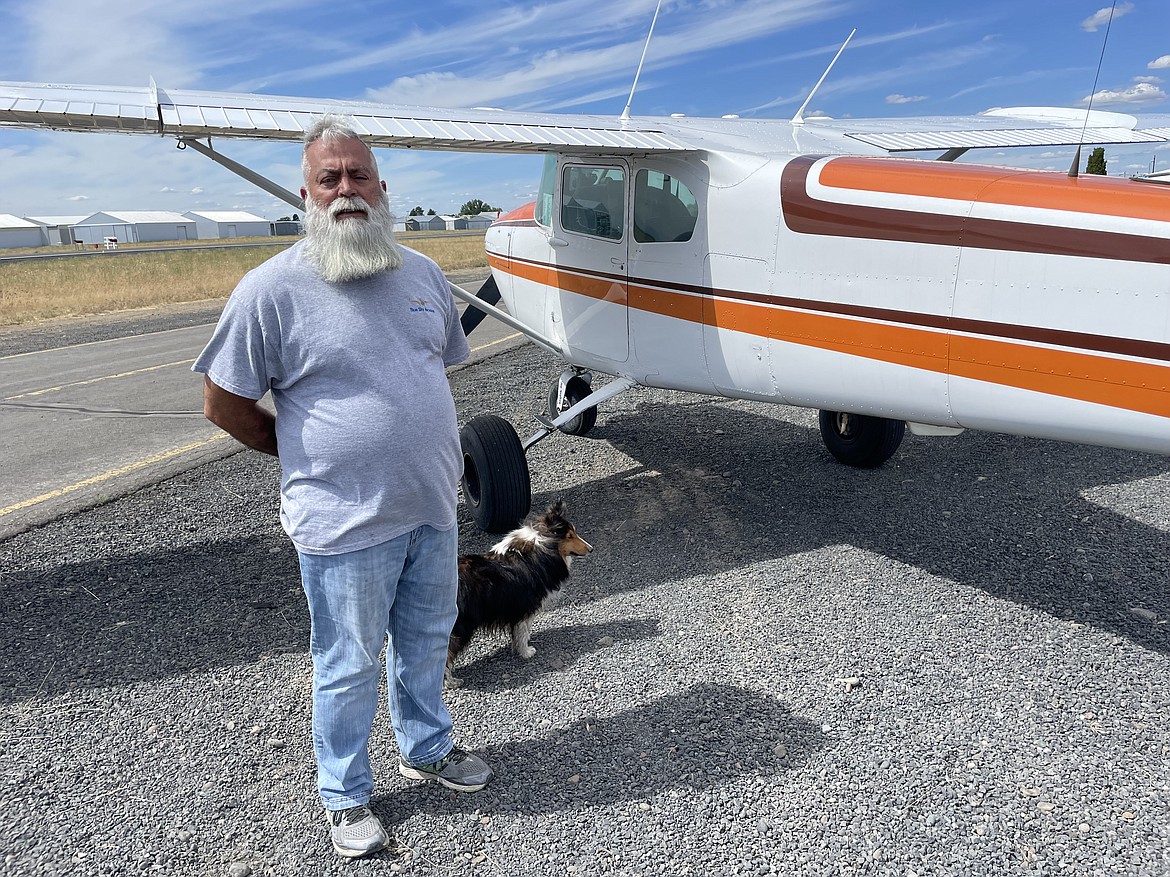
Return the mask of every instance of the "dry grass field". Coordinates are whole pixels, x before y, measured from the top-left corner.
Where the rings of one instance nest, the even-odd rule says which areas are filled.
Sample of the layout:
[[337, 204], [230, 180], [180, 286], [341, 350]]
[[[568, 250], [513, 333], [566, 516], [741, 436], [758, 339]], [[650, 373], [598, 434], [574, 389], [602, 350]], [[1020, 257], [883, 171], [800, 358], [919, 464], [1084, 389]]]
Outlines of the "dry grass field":
[[[178, 245], [161, 252], [95, 254], [68, 258], [38, 259], [0, 263], [0, 326], [24, 324], [52, 318], [101, 314], [146, 307], [226, 298], [243, 274], [278, 252], [279, 247], [270, 244], [251, 247], [204, 249]], [[486, 267], [482, 236], [421, 236], [399, 235], [401, 242], [428, 255], [448, 271]], [[287, 246], [297, 239], [288, 238]]]

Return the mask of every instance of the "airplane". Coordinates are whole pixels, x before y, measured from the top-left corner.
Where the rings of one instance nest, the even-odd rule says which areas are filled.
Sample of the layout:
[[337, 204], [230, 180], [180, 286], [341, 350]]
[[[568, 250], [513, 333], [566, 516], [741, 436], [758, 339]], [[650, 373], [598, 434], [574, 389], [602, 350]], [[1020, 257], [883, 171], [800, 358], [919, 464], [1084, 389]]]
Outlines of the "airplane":
[[[893, 456], [905, 434], [950, 435], [973, 429], [1167, 454], [1170, 444], [1170, 178], [1160, 173], [1125, 179], [954, 162], [972, 148], [1075, 147], [1094, 145], [1170, 142], [1170, 117], [1045, 107], [1003, 108], [973, 116], [838, 120], [797, 114], [791, 119], [651, 117], [614, 117], [439, 108], [164, 89], [153, 82], [142, 88], [0, 82], [0, 126], [173, 137], [297, 207], [300, 197], [219, 153], [214, 140], [298, 140], [320, 113], [344, 113], [371, 147], [545, 154], [537, 200], [501, 216], [484, 236], [491, 278], [475, 293], [453, 286], [451, 292], [477, 309], [463, 315], [467, 332], [488, 312], [565, 362], [535, 433], [524, 442], [507, 419], [480, 413], [462, 427], [464, 499], [477, 525], [488, 532], [507, 531], [527, 514], [532, 498], [526, 450], [555, 431], [580, 436], [594, 428], [598, 406], [635, 386], [664, 388], [733, 399], [760, 400], [818, 410], [822, 439], [832, 456], [851, 467], [875, 468]], [[938, 158], [902, 157], [938, 151]]]

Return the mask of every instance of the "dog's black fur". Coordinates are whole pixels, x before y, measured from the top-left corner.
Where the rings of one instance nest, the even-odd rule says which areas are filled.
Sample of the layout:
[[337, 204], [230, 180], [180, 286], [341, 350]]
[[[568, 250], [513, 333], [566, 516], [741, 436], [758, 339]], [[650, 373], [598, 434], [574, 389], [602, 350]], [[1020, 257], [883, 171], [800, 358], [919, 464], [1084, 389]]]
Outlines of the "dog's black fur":
[[526, 660], [536, 654], [529, 642], [531, 618], [558, 592], [569, 575], [572, 558], [586, 554], [593, 549], [577, 532], [566, 516], [564, 502], [558, 501], [532, 523], [511, 532], [487, 554], [461, 555], [458, 562], [458, 616], [450, 637], [446, 675], [449, 685], [460, 683], [452, 674], [455, 660], [479, 631], [510, 632], [515, 653]]

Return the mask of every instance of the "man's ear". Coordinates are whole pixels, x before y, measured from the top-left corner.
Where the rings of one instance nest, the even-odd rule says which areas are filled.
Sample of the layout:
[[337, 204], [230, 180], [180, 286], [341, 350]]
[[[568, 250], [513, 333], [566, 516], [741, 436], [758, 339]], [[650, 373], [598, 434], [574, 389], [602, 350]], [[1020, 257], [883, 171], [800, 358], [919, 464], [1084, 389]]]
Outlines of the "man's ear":
[[381, 187], [384, 192], [388, 192], [387, 186], [384, 180], [380, 182]]
[[304, 186], [300, 188], [300, 193], [302, 200], [306, 200], [308, 195], [307, 190]]

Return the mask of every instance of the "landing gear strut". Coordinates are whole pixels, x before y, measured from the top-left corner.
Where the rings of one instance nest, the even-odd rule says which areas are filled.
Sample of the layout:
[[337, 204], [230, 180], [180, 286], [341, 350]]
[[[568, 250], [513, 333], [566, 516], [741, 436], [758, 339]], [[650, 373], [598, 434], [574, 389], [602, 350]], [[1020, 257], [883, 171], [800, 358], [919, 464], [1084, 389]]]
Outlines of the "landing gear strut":
[[[555, 418], [590, 395], [591, 387], [587, 375], [576, 375], [568, 376], [568, 371], [559, 377], [550, 387], [548, 402], [550, 417]], [[597, 406], [591, 406], [557, 428], [565, 434], [577, 436], [585, 435], [592, 430], [596, 423], [597, 415]]]
[[[632, 378], [616, 378], [594, 392], [584, 376], [568, 369], [554, 385], [550, 398], [551, 418], [537, 414], [541, 428], [523, 444], [510, 423], [499, 416], [487, 414], [474, 417], [460, 431], [465, 473], [461, 482], [464, 500], [476, 525], [487, 532], [499, 533], [514, 529], [529, 512], [531, 505], [531, 484], [525, 452], [540, 440], [559, 430], [572, 435], [583, 435], [595, 426], [598, 406], [637, 385]], [[562, 383], [564, 387], [563, 399], [552, 398], [560, 395]]]

